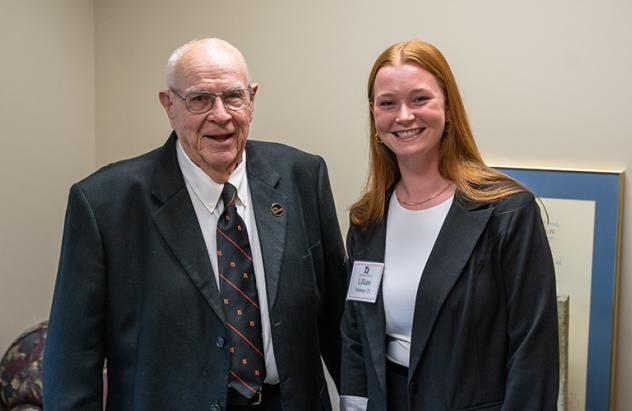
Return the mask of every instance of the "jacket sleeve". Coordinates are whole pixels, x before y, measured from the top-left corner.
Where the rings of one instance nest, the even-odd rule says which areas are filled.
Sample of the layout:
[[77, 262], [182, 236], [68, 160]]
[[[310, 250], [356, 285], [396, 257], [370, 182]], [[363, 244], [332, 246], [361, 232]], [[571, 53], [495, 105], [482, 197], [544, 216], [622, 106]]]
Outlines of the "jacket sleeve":
[[104, 323], [105, 273], [104, 252], [96, 220], [86, 196], [76, 184], [71, 188], [67, 207], [60, 260], [52, 304], [43, 369], [44, 408], [49, 411], [75, 410], [102, 411], [102, 374], [105, 355], [105, 328]]
[[329, 372], [336, 385], [337, 389], [340, 389], [340, 369], [341, 345], [340, 324], [344, 308], [344, 303], [346, 291], [345, 258], [345, 253], [326, 165], [321, 158], [318, 173], [318, 200], [320, 223], [321, 241], [323, 252], [324, 282], [322, 299], [323, 303], [319, 323], [319, 333], [321, 354]]
[[[358, 320], [355, 305], [351, 302], [347, 302], [341, 327], [342, 331], [342, 374], [341, 395], [351, 397], [368, 397], [367, 383], [367, 379], [363, 349], [358, 326]], [[354, 247], [354, 227], [351, 226], [347, 234], [347, 241], [346, 241], [348, 257], [347, 264], [347, 272], [350, 277], [354, 261], [353, 251]], [[340, 404], [344, 406], [344, 401]]]
[[508, 345], [506, 390], [502, 410], [556, 410], [559, 380], [559, 359], [555, 276], [553, 260], [539, 210], [534, 198], [530, 195], [527, 203], [514, 211], [505, 233], [500, 239], [502, 269], [508, 310], [507, 327]]

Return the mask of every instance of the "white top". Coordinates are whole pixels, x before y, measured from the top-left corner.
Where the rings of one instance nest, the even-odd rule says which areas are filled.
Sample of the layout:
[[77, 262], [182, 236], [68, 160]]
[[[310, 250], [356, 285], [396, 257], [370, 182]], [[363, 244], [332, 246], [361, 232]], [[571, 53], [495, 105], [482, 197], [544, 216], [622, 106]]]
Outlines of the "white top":
[[[279, 378], [273, 348], [264, 272], [263, 261], [251, 197], [249, 189], [245, 164], [246, 158], [244, 151], [242, 160], [229, 178], [229, 182], [235, 186], [237, 190], [236, 208], [238, 213], [245, 222], [250, 243], [259, 301], [261, 318], [263, 346], [265, 356], [266, 374], [265, 383], [272, 384], [279, 383]], [[224, 208], [221, 196], [223, 185], [215, 182], [188, 158], [178, 139], [176, 146], [178, 162], [202, 232], [213, 270], [218, 290], [220, 286], [217, 266], [216, 239], [216, 232], [217, 222]]]
[[382, 287], [386, 324], [386, 332], [387, 338], [386, 355], [389, 360], [405, 367], [409, 367], [410, 347], [414, 310], [417, 292], [422, 274], [429, 256], [442, 226], [453, 201], [453, 196], [441, 203], [428, 209], [418, 210], [409, 210], [401, 206], [393, 193], [390, 202], [387, 219], [384, 274], [383, 273]]

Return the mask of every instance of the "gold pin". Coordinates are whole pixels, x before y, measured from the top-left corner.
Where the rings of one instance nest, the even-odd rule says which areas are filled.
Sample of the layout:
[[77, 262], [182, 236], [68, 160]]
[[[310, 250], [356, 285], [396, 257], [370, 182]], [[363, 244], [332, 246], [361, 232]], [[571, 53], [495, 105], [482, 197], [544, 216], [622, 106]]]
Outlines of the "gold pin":
[[276, 202], [271, 205], [271, 211], [274, 216], [278, 217], [282, 215], [284, 211], [283, 207], [278, 203], [277, 204]]

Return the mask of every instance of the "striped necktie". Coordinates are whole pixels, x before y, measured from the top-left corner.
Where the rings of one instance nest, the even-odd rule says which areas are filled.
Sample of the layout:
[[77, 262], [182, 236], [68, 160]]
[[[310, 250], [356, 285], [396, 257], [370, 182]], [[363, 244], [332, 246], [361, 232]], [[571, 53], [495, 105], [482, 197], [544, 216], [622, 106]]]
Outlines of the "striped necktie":
[[230, 366], [229, 386], [233, 388], [246, 398], [250, 398], [261, 389], [265, 376], [265, 365], [261, 329], [261, 320], [257, 289], [252, 260], [252, 255], [245, 223], [237, 212], [235, 204], [236, 196], [236, 187], [226, 182], [221, 195], [225, 207], [217, 223], [217, 243], [218, 273], [220, 280], [220, 290], [229, 338]]

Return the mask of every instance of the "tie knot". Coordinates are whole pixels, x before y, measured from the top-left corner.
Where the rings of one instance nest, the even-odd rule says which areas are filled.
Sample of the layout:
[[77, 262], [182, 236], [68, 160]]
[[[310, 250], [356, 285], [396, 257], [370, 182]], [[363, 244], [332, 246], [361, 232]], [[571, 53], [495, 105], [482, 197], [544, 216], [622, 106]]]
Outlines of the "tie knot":
[[221, 196], [222, 199], [224, 203], [225, 208], [228, 208], [234, 205], [237, 190], [236, 189], [233, 185], [227, 182], [226, 182], [222, 191]]

